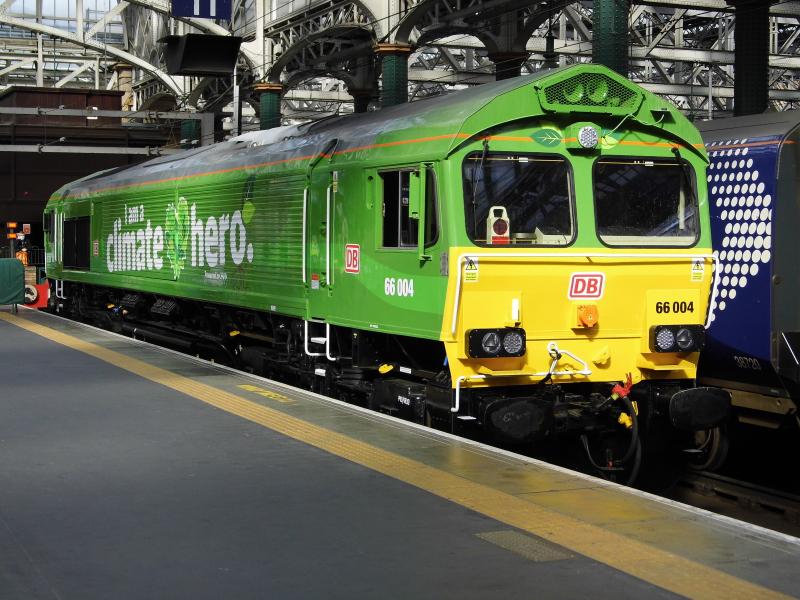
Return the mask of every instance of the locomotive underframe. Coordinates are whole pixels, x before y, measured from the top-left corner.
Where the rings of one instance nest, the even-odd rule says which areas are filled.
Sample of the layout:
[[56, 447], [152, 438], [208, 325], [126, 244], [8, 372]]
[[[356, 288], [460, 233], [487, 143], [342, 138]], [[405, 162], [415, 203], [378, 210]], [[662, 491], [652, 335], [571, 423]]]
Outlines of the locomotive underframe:
[[[611, 384], [603, 383], [552, 384], [545, 380], [537, 384], [463, 389], [458, 413], [453, 412], [454, 394], [442, 342], [334, 326], [328, 328], [334, 362], [327, 359], [321, 337], [326, 334], [326, 325], [286, 315], [76, 283], [51, 281], [51, 311], [120, 333], [202, 357], [375, 410], [446, 430], [482, 429], [495, 442], [512, 446], [543, 444], [563, 436], [581, 436], [589, 454], [587, 436], [601, 441], [599, 463], [612, 465], [632, 437], [647, 439], [649, 451], [663, 451], [666, 445], [689, 445], [669, 427], [669, 400], [680, 390], [692, 387], [690, 381], [657, 381], [640, 383], [631, 390], [632, 405], [610, 399]], [[633, 405], [637, 424], [633, 432], [622, 424], [631, 411]], [[304, 341], [307, 326], [309, 341]]]

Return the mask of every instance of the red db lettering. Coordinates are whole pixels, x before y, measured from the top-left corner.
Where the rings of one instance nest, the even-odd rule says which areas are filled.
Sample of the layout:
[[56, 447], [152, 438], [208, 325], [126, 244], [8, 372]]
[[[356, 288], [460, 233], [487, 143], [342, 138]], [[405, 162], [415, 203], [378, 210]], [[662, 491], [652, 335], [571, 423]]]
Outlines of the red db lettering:
[[605, 277], [603, 273], [574, 273], [571, 277], [568, 295], [568, 299], [597, 299], [601, 298], [603, 294]]
[[345, 272], [350, 273], [360, 273], [360, 245], [356, 244], [347, 244], [345, 248]]

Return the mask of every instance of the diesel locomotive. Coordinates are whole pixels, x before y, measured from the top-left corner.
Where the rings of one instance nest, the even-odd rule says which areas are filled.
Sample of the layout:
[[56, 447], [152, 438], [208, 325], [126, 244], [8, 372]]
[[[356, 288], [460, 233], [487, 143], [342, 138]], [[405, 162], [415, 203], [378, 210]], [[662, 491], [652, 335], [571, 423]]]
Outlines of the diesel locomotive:
[[377, 111], [245, 134], [225, 142], [86, 177], [56, 190], [45, 209], [47, 275], [52, 283], [52, 309], [149, 340], [235, 364], [265, 375], [427, 424], [472, 422], [503, 442], [526, 444], [570, 434], [580, 437], [591, 462], [608, 475], [638, 467], [643, 440], [692, 438], [692, 431], [713, 428], [725, 418], [730, 400], [727, 393], [694, 385], [714, 275], [706, 185], [707, 155], [698, 132], [674, 107], [604, 67], [578, 65], [486, 85], [445, 96]]

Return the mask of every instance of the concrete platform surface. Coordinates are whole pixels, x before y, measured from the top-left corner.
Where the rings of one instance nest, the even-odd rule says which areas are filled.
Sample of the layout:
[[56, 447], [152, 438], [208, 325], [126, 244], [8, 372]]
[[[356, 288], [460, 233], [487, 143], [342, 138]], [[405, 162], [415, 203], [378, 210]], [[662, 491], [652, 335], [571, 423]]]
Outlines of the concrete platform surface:
[[471, 442], [34, 311], [0, 312], [0, 599], [221, 598], [669, 598], [800, 598], [800, 544], [799, 540]]

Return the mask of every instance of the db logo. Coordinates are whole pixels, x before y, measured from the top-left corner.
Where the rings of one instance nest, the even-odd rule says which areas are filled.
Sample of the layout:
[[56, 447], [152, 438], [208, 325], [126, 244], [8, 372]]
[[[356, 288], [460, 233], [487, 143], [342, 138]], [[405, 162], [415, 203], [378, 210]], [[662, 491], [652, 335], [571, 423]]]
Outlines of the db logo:
[[347, 244], [345, 248], [345, 272], [350, 273], [360, 273], [360, 246], [357, 244]]
[[603, 273], [574, 273], [571, 277], [570, 286], [568, 295], [569, 299], [597, 299], [601, 298], [603, 294], [605, 277]]

